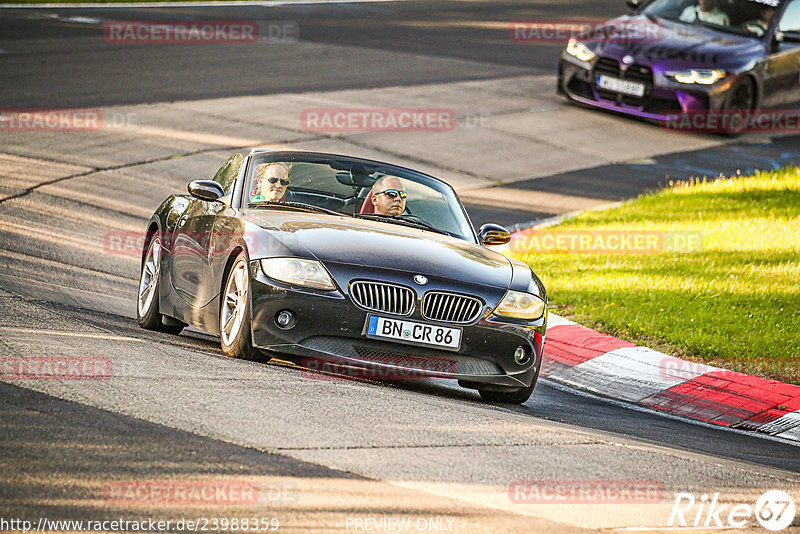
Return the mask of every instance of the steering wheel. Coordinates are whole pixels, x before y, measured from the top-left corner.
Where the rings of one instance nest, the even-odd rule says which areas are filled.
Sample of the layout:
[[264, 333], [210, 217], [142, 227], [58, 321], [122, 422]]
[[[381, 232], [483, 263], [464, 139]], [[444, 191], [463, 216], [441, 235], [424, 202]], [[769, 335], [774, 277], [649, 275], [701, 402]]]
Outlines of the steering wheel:
[[407, 210], [403, 213], [397, 216], [398, 218], [402, 219], [406, 219], [419, 222], [427, 225], [430, 224], [425, 221], [425, 220], [418, 216], [413, 214], [407, 209], [405, 209]]

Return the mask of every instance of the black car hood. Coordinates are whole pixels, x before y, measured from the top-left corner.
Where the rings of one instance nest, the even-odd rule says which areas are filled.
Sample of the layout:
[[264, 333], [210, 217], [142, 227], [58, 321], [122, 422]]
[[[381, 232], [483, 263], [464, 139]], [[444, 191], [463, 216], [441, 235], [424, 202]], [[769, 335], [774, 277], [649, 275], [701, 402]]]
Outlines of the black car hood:
[[[508, 258], [487, 248], [449, 236], [390, 223], [362, 219], [285, 211], [251, 210], [245, 219], [258, 225], [299, 257], [313, 257], [324, 263], [353, 264], [374, 268], [400, 271], [505, 288], [509, 287], [512, 277], [512, 267]], [[251, 251], [251, 258], [258, 259], [257, 252]]]
[[[610, 40], [603, 42], [587, 43], [596, 54], [621, 60], [626, 55], [632, 56], [635, 63], [652, 66], [656, 71], [686, 68], [710, 68], [714, 67], [730, 69], [742, 68], [765, 54], [764, 44], [756, 38], [719, 31], [699, 23], [691, 24], [653, 17], [639, 16], [621, 17], [608, 21], [604, 25], [612, 27], [619, 27], [628, 24], [638, 27], [656, 28], [649, 33], [652, 37], [638, 41], [632, 39], [628, 42]], [[602, 34], [614, 34], [610, 32]]]

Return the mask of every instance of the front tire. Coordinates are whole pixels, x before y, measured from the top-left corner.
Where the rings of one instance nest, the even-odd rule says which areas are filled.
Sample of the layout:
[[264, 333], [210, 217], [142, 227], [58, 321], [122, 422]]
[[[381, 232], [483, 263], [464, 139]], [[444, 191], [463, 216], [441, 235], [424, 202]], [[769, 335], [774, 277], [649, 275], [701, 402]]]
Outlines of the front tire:
[[477, 388], [482, 399], [488, 402], [504, 403], [509, 404], [523, 404], [529, 399], [532, 394], [538, 379], [541, 366], [541, 362], [537, 367], [537, 369], [529, 386], [518, 390], [508, 391], [492, 391], [485, 389]]
[[160, 236], [155, 235], [148, 244], [146, 256], [143, 263], [137, 301], [137, 321], [141, 328], [177, 335], [183, 330], [184, 324], [165, 324], [159, 310], [161, 250]]
[[[745, 119], [754, 110], [756, 97], [754, 83], [751, 78], [745, 76], [736, 82], [730, 90], [727, 97], [724, 105], [725, 111], [731, 112], [728, 121], [735, 112]], [[727, 127], [725, 134], [735, 136], [740, 134], [744, 131], [743, 120], [742, 125], [738, 127]]]
[[522, 404], [528, 400], [532, 394], [537, 380], [535, 380], [529, 387], [511, 391], [494, 391], [482, 389], [478, 390], [482, 399], [488, 402], [504, 403], [509, 404]]
[[251, 321], [251, 288], [247, 259], [245, 253], [240, 253], [230, 268], [226, 276], [221, 297], [219, 320], [221, 347], [224, 354], [231, 357], [254, 361], [267, 362], [271, 358], [252, 344]]

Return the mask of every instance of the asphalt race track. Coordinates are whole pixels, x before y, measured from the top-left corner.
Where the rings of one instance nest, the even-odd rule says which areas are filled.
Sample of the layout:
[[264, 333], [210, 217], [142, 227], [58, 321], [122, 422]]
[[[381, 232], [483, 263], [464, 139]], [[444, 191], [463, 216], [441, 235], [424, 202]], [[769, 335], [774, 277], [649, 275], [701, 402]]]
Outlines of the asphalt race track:
[[[176, 337], [140, 330], [134, 318], [140, 254], [135, 239], [160, 201], [193, 179], [210, 177], [229, 154], [257, 145], [340, 152], [395, 161], [439, 175], [456, 185], [476, 224], [492, 220], [509, 226], [629, 198], [673, 179], [751, 171], [800, 162], [797, 137], [744, 136], [737, 139], [666, 132], [655, 126], [570, 106], [554, 94], [554, 69], [561, 46], [510, 43], [509, 21], [573, 17], [600, 18], [624, 11], [624, 1], [587, 2], [358, 2], [266, 6], [0, 9], [0, 110], [90, 108], [102, 113], [104, 126], [86, 131], [11, 131], [0, 129], [0, 357], [82, 356], [106, 363], [111, 371], [95, 380], [17, 380], [4, 376], [0, 382], [0, 519], [31, 520], [185, 520], [245, 517], [279, 521], [278, 532], [392, 532], [388, 519], [408, 519], [418, 532], [576, 532], [596, 530], [667, 531], [677, 493], [692, 493], [698, 503], [685, 513], [686, 525], [721, 530], [699, 505], [717, 492], [720, 505], [754, 504], [768, 489], [788, 492], [800, 505], [800, 450], [794, 443], [657, 415], [541, 380], [529, 402], [519, 407], [486, 404], [450, 381], [418, 380], [391, 384], [311, 374], [284, 360], [264, 365], [223, 358], [216, 339], [191, 329]], [[116, 45], [103, 39], [103, 23], [112, 20], [257, 20], [262, 29], [279, 20], [297, 25], [300, 40], [239, 45]], [[456, 112], [458, 127], [446, 132], [325, 133], [309, 130], [299, 118], [304, 108], [447, 108]], [[658, 489], [657, 498], [598, 502], [531, 502], [512, 491], [518, 481], [584, 481], [605, 487], [617, 484]], [[216, 488], [215, 496], [198, 503], [187, 499], [160, 500], [151, 489], [192, 485]], [[764, 532], [754, 517], [747, 518], [748, 530]], [[137, 498], [127, 498], [122, 488], [139, 487]], [[800, 532], [800, 518], [782, 532]]]

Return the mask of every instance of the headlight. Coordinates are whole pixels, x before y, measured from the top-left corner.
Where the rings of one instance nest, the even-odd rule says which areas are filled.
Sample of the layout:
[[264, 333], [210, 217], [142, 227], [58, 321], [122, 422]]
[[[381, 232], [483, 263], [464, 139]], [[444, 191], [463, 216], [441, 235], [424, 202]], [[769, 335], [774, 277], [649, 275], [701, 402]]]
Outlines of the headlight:
[[571, 55], [582, 61], [588, 62], [592, 60], [596, 55], [584, 44], [580, 42], [573, 38], [568, 41], [566, 52]]
[[664, 73], [668, 76], [673, 77], [678, 83], [690, 84], [711, 85], [715, 83], [726, 76], [726, 72], [721, 69], [693, 69], [689, 70], [671, 71]]
[[534, 295], [527, 293], [515, 291], [508, 291], [499, 305], [495, 308], [494, 313], [504, 317], [531, 320], [539, 319], [544, 313], [546, 305], [542, 299]]
[[265, 275], [273, 279], [293, 285], [325, 290], [334, 290], [336, 287], [323, 265], [319, 261], [293, 258], [270, 258], [260, 260], [261, 267]]

